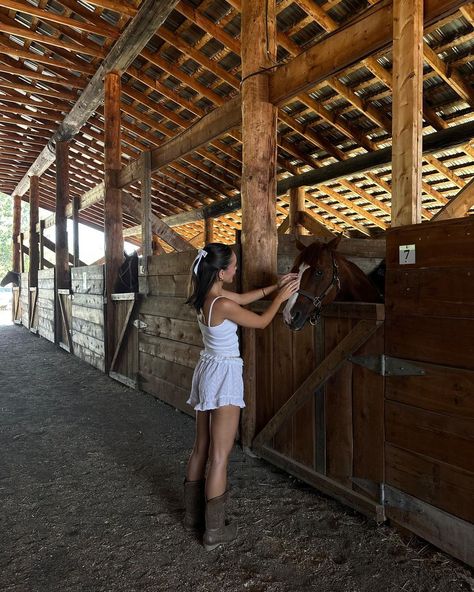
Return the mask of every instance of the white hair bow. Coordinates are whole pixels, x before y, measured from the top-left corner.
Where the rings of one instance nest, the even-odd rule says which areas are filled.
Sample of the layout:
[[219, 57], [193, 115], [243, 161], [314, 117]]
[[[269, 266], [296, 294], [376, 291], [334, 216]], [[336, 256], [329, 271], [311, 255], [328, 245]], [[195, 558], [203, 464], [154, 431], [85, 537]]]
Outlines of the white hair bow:
[[201, 260], [207, 256], [208, 252], [203, 249], [199, 249], [198, 253], [193, 263], [193, 271], [195, 275], [197, 275], [198, 267]]

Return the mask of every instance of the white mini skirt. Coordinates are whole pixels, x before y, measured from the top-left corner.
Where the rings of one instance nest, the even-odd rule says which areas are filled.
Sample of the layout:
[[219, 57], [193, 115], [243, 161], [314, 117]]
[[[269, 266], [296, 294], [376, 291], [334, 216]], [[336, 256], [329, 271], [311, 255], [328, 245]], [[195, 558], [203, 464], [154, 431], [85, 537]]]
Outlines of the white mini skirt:
[[197, 411], [206, 411], [228, 405], [232, 405], [244, 408], [243, 369], [243, 360], [239, 357], [227, 357], [202, 351], [193, 375], [191, 393], [187, 403]]

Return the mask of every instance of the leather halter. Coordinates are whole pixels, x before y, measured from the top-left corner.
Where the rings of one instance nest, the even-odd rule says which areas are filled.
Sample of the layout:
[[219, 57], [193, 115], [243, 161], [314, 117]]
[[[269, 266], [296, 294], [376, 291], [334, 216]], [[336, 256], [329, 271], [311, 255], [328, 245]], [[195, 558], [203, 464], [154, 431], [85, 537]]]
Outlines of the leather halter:
[[331, 281], [323, 292], [319, 295], [314, 295], [304, 290], [298, 290], [297, 293], [309, 299], [312, 303], [314, 307], [314, 310], [309, 319], [311, 325], [315, 326], [318, 322], [321, 314], [322, 303], [334, 286], [338, 292], [340, 288], [340, 280], [338, 270], [338, 266], [333, 253], [332, 254], [332, 265], [333, 273]]

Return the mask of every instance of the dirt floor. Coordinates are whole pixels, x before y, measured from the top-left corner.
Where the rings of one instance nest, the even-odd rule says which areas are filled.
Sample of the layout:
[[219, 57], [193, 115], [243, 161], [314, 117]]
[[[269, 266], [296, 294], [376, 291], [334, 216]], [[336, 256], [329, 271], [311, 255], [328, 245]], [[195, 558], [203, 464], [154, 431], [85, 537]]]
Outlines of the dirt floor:
[[19, 326], [0, 326], [0, 591], [89, 591], [298, 592], [386, 592], [458, 592], [474, 589], [473, 573], [417, 538], [403, 539], [391, 528], [378, 526], [258, 459], [247, 458], [236, 446], [229, 471], [232, 488], [231, 517], [240, 524], [238, 540], [227, 548], [206, 553], [198, 540], [182, 529], [182, 484], [185, 462], [193, 440], [193, 420], [145, 394], [130, 390]]

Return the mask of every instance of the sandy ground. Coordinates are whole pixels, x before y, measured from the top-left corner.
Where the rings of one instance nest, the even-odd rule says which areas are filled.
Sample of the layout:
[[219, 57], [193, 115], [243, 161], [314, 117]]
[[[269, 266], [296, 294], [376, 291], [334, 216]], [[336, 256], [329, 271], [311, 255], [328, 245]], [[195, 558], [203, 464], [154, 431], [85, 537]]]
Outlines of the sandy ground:
[[230, 479], [233, 492], [230, 507], [231, 518], [239, 523], [239, 539], [229, 546], [206, 554], [198, 537], [191, 536], [182, 528], [182, 483], [186, 459], [192, 445], [193, 420], [147, 395], [126, 388], [53, 345], [17, 326], [0, 326], [0, 588], [1, 592], [89, 591], [298, 592], [312, 591], [325, 592], [449, 592], [474, 591], [473, 572], [415, 537], [403, 538], [388, 526], [378, 526], [260, 460], [247, 457], [236, 447], [232, 456]]

